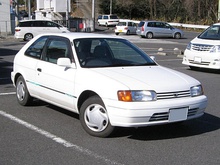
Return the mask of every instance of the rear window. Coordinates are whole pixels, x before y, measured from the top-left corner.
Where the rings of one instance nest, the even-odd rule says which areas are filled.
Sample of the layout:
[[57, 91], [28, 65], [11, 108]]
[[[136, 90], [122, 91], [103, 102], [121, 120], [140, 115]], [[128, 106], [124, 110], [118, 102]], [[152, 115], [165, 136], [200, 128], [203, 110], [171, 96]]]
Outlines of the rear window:
[[126, 26], [126, 22], [119, 22], [117, 26]]

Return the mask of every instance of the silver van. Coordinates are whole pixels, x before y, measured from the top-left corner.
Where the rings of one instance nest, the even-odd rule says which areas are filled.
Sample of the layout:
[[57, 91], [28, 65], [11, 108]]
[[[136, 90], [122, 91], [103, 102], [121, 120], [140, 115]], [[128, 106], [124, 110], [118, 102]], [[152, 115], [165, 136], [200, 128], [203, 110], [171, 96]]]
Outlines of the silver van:
[[145, 37], [149, 39], [156, 37], [172, 37], [176, 39], [179, 39], [183, 37], [184, 35], [183, 31], [179, 29], [173, 27], [167, 23], [166, 22], [156, 21], [141, 21], [138, 25], [137, 29], [136, 34], [142, 37]]

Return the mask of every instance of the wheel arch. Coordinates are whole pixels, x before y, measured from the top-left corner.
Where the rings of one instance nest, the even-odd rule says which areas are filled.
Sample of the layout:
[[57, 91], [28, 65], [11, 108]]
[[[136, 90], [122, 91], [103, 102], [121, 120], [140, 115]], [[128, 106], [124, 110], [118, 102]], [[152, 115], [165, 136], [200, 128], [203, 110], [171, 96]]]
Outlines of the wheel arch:
[[89, 90], [85, 90], [87, 91], [82, 92], [79, 97], [78, 99], [77, 106], [78, 111], [80, 114], [80, 109], [84, 101], [88, 99], [90, 97], [96, 95], [101, 98], [96, 92]]

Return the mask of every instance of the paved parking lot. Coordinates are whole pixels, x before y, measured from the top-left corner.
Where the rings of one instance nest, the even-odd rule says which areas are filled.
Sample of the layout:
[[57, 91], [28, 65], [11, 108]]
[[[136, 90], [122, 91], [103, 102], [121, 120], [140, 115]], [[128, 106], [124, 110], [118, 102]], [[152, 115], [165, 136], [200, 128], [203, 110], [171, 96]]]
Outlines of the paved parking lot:
[[[186, 122], [181, 125], [169, 125], [138, 128], [119, 128], [116, 134], [110, 138], [100, 138], [92, 137], [85, 133], [80, 124], [78, 115], [41, 101], [36, 101], [34, 106], [22, 107], [16, 102], [15, 91], [10, 79], [10, 73], [12, 69], [14, 55], [23, 46], [25, 42], [12, 39], [0, 40], [0, 133], [0, 156], [0, 164], [5, 165], [19, 165], [30, 164], [35, 165], [44, 164], [48, 165], [63, 164], [68, 165], [72, 164], [95, 165], [100, 164], [131, 165], [138, 164], [158, 165], [162, 164], [189, 165], [193, 164], [204, 165], [218, 165], [220, 161], [219, 154], [220, 136], [220, 112], [218, 103], [220, 99], [219, 90], [220, 74], [215, 72], [207, 71], [193, 71], [180, 63], [182, 59], [173, 52], [174, 48], [184, 49], [190, 40], [195, 34], [187, 33], [185, 39], [178, 40], [172, 39], [156, 39], [150, 40], [146, 39], [142, 39], [137, 36], [122, 36], [134, 43], [150, 55], [154, 55], [159, 64], [179, 71], [187, 74], [199, 80], [203, 85], [205, 93], [208, 97], [208, 105], [205, 115], [198, 119]], [[166, 55], [158, 55], [158, 48], [162, 48]]]

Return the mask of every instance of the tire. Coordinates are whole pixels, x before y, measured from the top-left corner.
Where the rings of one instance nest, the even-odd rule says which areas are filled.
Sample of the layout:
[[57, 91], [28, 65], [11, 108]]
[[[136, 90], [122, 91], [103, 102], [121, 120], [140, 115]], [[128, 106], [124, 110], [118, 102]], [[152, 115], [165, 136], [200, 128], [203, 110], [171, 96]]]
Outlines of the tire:
[[191, 70], [198, 70], [200, 68], [193, 66], [189, 66]]
[[117, 35], [119, 35], [119, 33], [114, 33]]
[[175, 33], [174, 36], [175, 39], [180, 39], [181, 38], [181, 34], [179, 33]]
[[107, 111], [101, 98], [95, 95], [87, 99], [82, 105], [80, 109], [80, 116], [79, 114], [81, 124], [85, 131], [89, 134], [93, 136], [100, 137], [108, 137], [114, 130], [114, 128], [110, 123]]
[[33, 35], [31, 33], [27, 33], [26, 35], [25, 33], [24, 40], [25, 41], [31, 41], [29, 40], [33, 39]]
[[153, 33], [149, 32], [146, 34], [146, 38], [151, 39], [153, 38]]
[[19, 104], [24, 106], [29, 105], [32, 103], [33, 99], [30, 95], [25, 82], [24, 78], [21, 76], [19, 76], [16, 82], [16, 94], [17, 100]]

